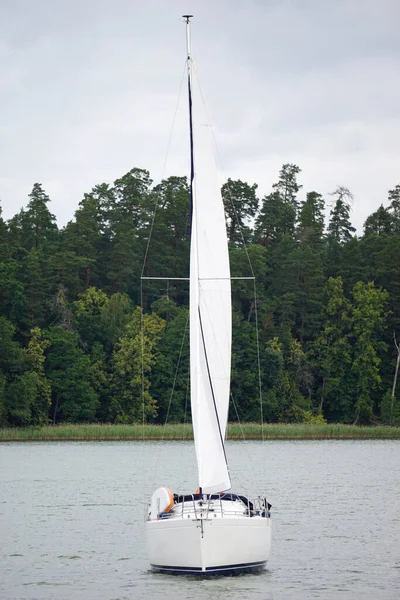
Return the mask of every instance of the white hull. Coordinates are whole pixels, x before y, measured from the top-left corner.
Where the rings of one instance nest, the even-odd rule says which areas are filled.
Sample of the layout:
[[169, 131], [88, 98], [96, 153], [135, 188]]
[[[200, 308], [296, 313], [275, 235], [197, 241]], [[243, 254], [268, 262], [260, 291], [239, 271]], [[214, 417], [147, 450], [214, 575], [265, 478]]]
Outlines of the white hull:
[[218, 511], [209, 512], [202, 515], [182, 511], [182, 515], [156, 520], [146, 521], [146, 535], [148, 554], [152, 569], [168, 573], [206, 575], [227, 574], [263, 569], [269, 557], [271, 542], [271, 519], [267, 517], [239, 514], [225, 515]]

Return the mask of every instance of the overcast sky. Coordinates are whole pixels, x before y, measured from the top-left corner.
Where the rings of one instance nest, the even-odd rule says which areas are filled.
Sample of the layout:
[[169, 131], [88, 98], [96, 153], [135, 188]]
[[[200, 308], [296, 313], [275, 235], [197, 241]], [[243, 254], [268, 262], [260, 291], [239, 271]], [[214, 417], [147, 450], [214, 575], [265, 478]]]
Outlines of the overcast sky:
[[9, 218], [24, 205], [34, 182], [40, 182], [52, 200], [51, 208], [61, 226], [71, 219], [83, 194], [100, 182], [111, 182], [134, 167], [147, 168], [156, 183], [163, 176], [187, 174], [186, 98], [181, 99], [165, 168], [164, 162], [181, 83], [185, 57], [185, 30], [180, 18], [183, 13], [193, 12], [192, 39], [200, 80], [226, 177], [259, 183], [259, 196], [269, 193], [283, 162], [294, 162], [301, 167], [302, 198], [311, 189], [327, 195], [338, 185], [348, 186], [355, 196], [352, 219], [360, 234], [364, 219], [382, 203], [387, 206], [387, 191], [400, 182], [400, 0], [260, 0], [0, 0], [0, 198], [4, 218]]

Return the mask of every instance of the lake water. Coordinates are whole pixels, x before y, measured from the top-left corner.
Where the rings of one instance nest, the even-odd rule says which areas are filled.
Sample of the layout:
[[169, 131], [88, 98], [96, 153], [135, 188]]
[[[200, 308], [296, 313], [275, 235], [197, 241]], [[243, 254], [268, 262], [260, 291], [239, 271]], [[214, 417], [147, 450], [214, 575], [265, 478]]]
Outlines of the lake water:
[[190, 492], [197, 487], [193, 444], [189, 442], [96, 442], [6, 443], [0, 445], [0, 600], [99, 600], [136, 599], [264, 600], [352, 599], [397, 600], [400, 596], [400, 441], [303, 441], [229, 442], [227, 451], [236, 490], [251, 494], [263, 487], [273, 507], [273, 544], [268, 568], [259, 574], [207, 580], [150, 573], [144, 545], [143, 524], [143, 500], [155, 485], [168, 485], [175, 491]]

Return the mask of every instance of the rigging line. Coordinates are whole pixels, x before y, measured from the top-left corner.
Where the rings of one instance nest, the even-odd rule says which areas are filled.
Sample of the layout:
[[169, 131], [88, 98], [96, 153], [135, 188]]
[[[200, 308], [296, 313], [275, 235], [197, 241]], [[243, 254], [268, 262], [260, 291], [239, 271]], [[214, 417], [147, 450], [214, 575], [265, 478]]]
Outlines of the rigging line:
[[[235, 218], [238, 225], [239, 230], [243, 247], [245, 251], [248, 262], [252, 276], [255, 280], [255, 276], [250, 257], [243, 233], [243, 231], [238, 218], [238, 214], [233, 199], [229, 184], [227, 179], [226, 185], [231, 206], [234, 212]], [[217, 151], [219, 158], [220, 156], [218, 150]], [[213, 136], [214, 138], [214, 133]]]
[[172, 387], [166, 415], [164, 422], [161, 440], [161, 443], [158, 448], [152, 486], [154, 487], [155, 482], [157, 474], [160, 453], [161, 447], [165, 440], [165, 432], [168, 419], [173, 396], [175, 390], [176, 382], [183, 350], [186, 334], [188, 328], [189, 318], [189, 312], [186, 320], [184, 332], [182, 338], [178, 360], [174, 376], [173, 385]]
[[236, 208], [233, 202], [233, 197], [229, 185], [228, 181], [226, 177], [222, 159], [216, 140], [213, 128], [210, 121], [208, 117], [206, 105], [200, 84], [199, 80], [197, 76], [195, 67], [193, 62], [193, 71], [195, 76], [202, 101], [204, 110], [206, 117], [208, 126], [211, 132], [214, 144], [220, 164], [221, 169], [224, 179], [226, 179], [226, 184], [230, 201], [239, 229], [242, 243], [245, 250], [246, 255], [249, 265], [252, 276], [254, 277], [254, 271], [251, 262], [247, 246], [244, 237], [242, 229], [239, 222]]
[[[253, 280], [256, 278], [252, 276], [253, 277], [213, 277], [208, 278], [204, 277], [198, 278], [200, 282], [201, 281], [207, 281], [230, 280]], [[190, 277], [159, 277], [145, 276], [141, 276], [140, 280], [157, 280], [180, 281], [190, 281]]]
[[[247, 464], [252, 467], [252, 472], [256, 477], [255, 465], [251, 451], [250, 446], [250, 442], [245, 436], [244, 430], [239, 415], [237, 405], [233, 395], [230, 391], [230, 397], [232, 401], [235, 411], [236, 416], [239, 426], [243, 442], [245, 444], [247, 457], [248, 457]], [[238, 471], [235, 472], [238, 473]]]
[[236, 403], [233, 396], [232, 392], [230, 392], [230, 396], [234, 407], [237, 419], [240, 429], [243, 441], [246, 442], [248, 441], [246, 440], [243, 428], [239, 415]]
[[[189, 395], [190, 377], [190, 369], [188, 369], [187, 380], [185, 399], [184, 416], [183, 422], [184, 426], [186, 425], [187, 413], [188, 399]], [[184, 452], [180, 452], [180, 467], [179, 482], [178, 489], [181, 489], [182, 483], [182, 477], [183, 467], [182, 469], [183, 462]], [[182, 442], [186, 439], [185, 434], [184, 428], [183, 427], [181, 439]]]
[[258, 373], [259, 392], [260, 400], [260, 411], [262, 431], [262, 439], [264, 442], [263, 421], [262, 394], [261, 368], [259, 339], [258, 324], [257, 296], [256, 284], [254, 280], [254, 293], [255, 315], [256, 342], [257, 351]]
[[[171, 128], [169, 138], [165, 155], [163, 167], [161, 176], [161, 180], [163, 180], [170, 149], [172, 138], [179, 106], [182, 93], [182, 88], [186, 70], [186, 59], [181, 79], [178, 97], [176, 105]], [[150, 230], [149, 235], [147, 242], [145, 254], [143, 262], [142, 270], [141, 275], [143, 276], [144, 271], [148, 255], [150, 243], [152, 235], [156, 213], [159, 205], [160, 194], [156, 194], [156, 202], [151, 222]]]
[[219, 417], [217, 409], [214, 391], [210, 371], [208, 358], [203, 329], [201, 314], [200, 310], [200, 306], [198, 307], [200, 327], [202, 339], [205, 358], [207, 369], [210, 387], [212, 394], [213, 401], [220, 438], [221, 443], [227, 468], [229, 478], [230, 478], [225, 447], [221, 429]]
[[[258, 317], [257, 298], [256, 283], [254, 279], [254, 292], [255, 314], [256, 342], [257, 351], [258, 373], [259, 390], [260, 400], [260, 414], [261, 424], [262, 444], [264, 445], [265, 438], [264, 433], [263, 405], [262, 398], [262, 389], [261, 370], [260, 351], [259, 340], [258, 321]], [[266, 468], [265, 461], [263, 461], [264, 473], [264, 481], [266, 481]]]
[[[142, 464], [144, 464], [144, 452], [145, 430], [145, 405], [144, 382], [144, 327], [143, 304], [143, 285], [141, 280], [140, 287], [140, 295], [141, 317], [141, 375], [142, 411]], [[143, 513], [144, 521], [146, 518], [146, 501], [145, 478], [145, 474], [143, 469], [142, 495], [143, 493], [142, 503], [143, 509]]]
[[182, 277], [147, 277], [141, 276], [140, 280], [158, 280], [177, 281], [190, 281], [190, 278]]
[[[230, 389], [230, 398], [232, 399], [236, 414], [238, 422], [240, 427], [243, 440], [247, 443], [248, 441], [245, 436], [243, 428], [240, 419], [235, 401], [233, 395], [232, 391]], [[222, 362], [219, 347], [215, 339], [215, 335], [214, 334], [215, 346], [217, 350], [220, 361]], [[203, 301], [203, 305], [206, 312], [210, 320], [210, 316], [207, 303]], [[233, 334], [234, 330], [233, 323], [232, 324], [232, 336], [231, 343], [233, 346]], [[251, 456], [249, 454], [249, 464], [252, 464]], [[226, 372], [224, 369], [224, 373], [227, 378], [229, 375], [228, 376]], [[250, 279], [254, 279], [256, 278], [252, 278]]]
[[[230, 390], [230, 396], [231, 400], [232, 400], [236, 415], [239, 425], [242, 437], [244, 443], [246, 443], [246, 439], [244, 433], [244, 432], [239, 416], [237, 408], [232, 392]], [[251, 456], [248, 464], [252, 465]], [[238, 478], [238, 475], [236, 470], [236, 478], [239, 479], [240, 481], [240, 477]]]
[[144, 432], [145, 416], [144, 381], [144, 326], [143, 303], [143, 285], [141, 280], [140, 291], [141, 304], [140, 302], [141, 309], [141, 367], [141, 378], [142, 406], [142, 441], [144, 441]]
[[[230, 390], [230, 397], [232, 400], [238, 422], [243, 440], [246, 444], [246, 448], [248, 453], [248, 464], [251, 465], [253, 464], [252, 456], [249, 450], [249, 440], [246, 439], [238, 411], [232, 391]], [[215, 344], [218, 354], [220, 360], [221, 362], [221, 356], [218, 345], [215, 339], [215, 334], [214, 336]], [[210, 318], [208, 307], [206, 302], [203, 303], [204, 309], [207, 313], [208, 317]], [[233, 341], [233, 332], [234, 328], [232, 323], [232, 343]], [[228, 436], [228, 428], [227, 426], [226, 435], [226, 440]], [[224, 371], [225, 376], [228, 376], [225, 370]], [[255, 472], [254, 469], [253, 467], [253, 472]]]

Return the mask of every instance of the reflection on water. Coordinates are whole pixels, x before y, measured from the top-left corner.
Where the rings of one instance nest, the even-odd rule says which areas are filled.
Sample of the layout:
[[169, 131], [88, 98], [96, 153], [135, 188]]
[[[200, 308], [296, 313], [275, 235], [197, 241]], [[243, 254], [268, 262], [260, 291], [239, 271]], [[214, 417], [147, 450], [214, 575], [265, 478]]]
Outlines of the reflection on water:
[[258, 574], [203, 580], [150, 573], [145, 553], [143, 527], [144, 504], [155, 485], [168, 485], [175, 491], [190, 492], [197, 487], [193, 444], [189, 442], [145, 442], [111, 442], [9, 443], [0, 445], [0, 596], [2, 600], [137, 599], [226, 599], [300, 600], [322, 598], [398, 600], [400, 585], [400, 441], [310, 441], [228, 442], [228, 454], [235, 490], [251, 495], [264, 490], [273, 507], [273, 545], [268, 569]]

